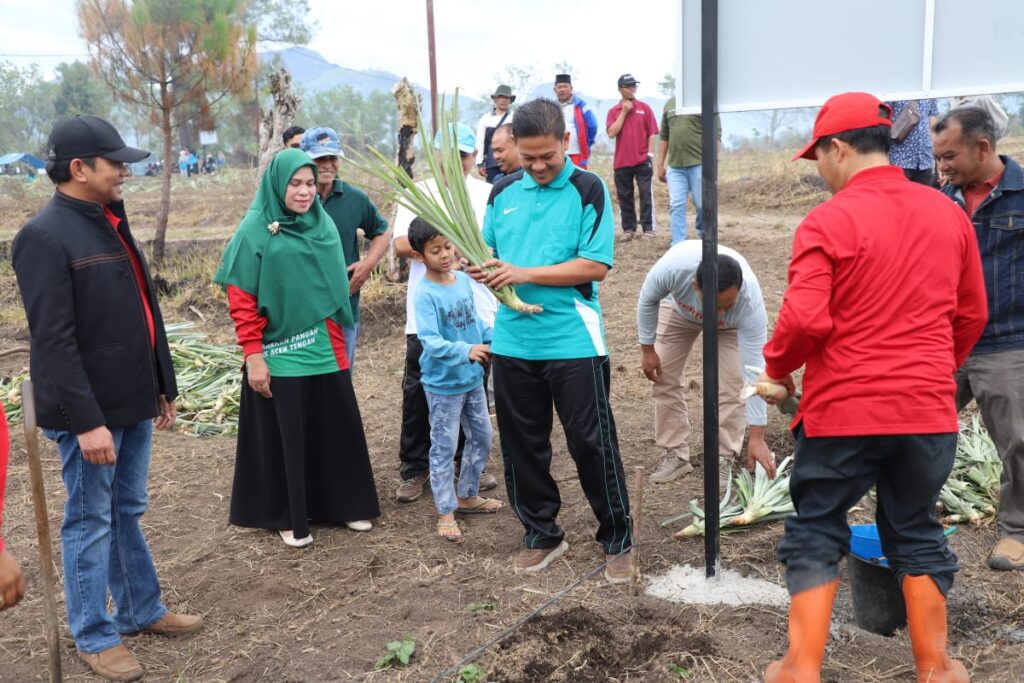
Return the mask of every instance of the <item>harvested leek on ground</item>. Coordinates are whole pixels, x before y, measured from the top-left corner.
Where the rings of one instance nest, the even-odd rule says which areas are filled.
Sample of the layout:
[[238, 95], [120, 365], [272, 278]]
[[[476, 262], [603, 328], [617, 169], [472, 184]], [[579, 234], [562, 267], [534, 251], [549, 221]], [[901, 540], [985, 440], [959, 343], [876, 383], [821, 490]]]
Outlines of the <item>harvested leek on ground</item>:
[[23, 410], [21, 389], [23, 381], [28, 378], [29, 374], [27, 370], [9, 378], [4, 378], [0, 379], [0, 397], [2, 397], [3, 407], [7, 420], [11, 423], [20, 423], [22, 420]]
[[193, 323], [178, 323], [165, 326], [179, 391], [176, 428], [183, 433], [204, 436], [233, 434], [237, 432], [242, 376], [241, 370], [242, 360], [241, 350], [234, 346], [220, 346], [207, 343], [205, 334], [191, 330]]
[[[179, 392], [176, 428], [183, 433], [204, 436], [232, 434], [237, 433], [239, 405], [242, 377], [241, 371], [242, 359], [240, 348], [208, 344], [205, 334], [192, 330], [192, 322], [165, 325]], [[21, 383], [29, 375], [25, 372], [0, 382], [0, 394], [8, 420], [14, 424], [22, 421]]]
[[941, 520], [948, 524], [966, 523], [980, 524], [995, 516], [999, 501], [999, 491], [1002, 466], [997, 450], [978, 416], [974, 415], [970, 423], [962, 425], [958, 438], [956, 459], [949, 479], [940, 492], [939, 501], [940, 511], [945, 513]]
[[[354, 151], [346, 161], [373, 178], [385, 184], [392, 193], [395, 201], [432, 225], [453, 243], [470, 264], [479, 266], [493, 258], [492, 252], [483, 239], [474, 209], [467, 191], [463, 168], [455, 137], [455, 123], [458, 119], [456, 107], [451, 110], [441, 107], [439, 129], [441, 136], [440, 161], [431, 153], [424, 154], [437, 192], [430, 191], [411, 179], [404, 169], [373, 147], [369, 148], [371, 156]], [[542, 307], [522, 302], [511, 285], [492, 291], [501, 303], [518, 312], [538, 313]], [[420, 130], [427, 130], [421, 119]]]
[[[789, 469], [792, 459], [790, 455], [778, 466], [775, 478], [770, 478], [760, 463], [756, 463], [754, 475], [743, 468], [733, 481], [730, 477], [719, 507], [719, 526], [723, 534], [737, 532], [756, 524], [780, 519], [795, 513], [789, 490]], [[675, 534], [678, 539], [705, 534], [705, 515], [695, 499], [690, 502], [693, 523]], [[736, 500], [731, 500], [734, 487], [736, 492]]]

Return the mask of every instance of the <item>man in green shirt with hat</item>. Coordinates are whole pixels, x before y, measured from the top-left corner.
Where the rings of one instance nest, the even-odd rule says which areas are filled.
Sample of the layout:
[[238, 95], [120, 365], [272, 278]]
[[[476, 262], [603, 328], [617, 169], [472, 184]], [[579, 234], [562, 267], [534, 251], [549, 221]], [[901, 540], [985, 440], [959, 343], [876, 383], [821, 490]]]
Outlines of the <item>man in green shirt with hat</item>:
[[[340, 158], [344, 156], [337, 133], [329, 127], [315, 127], [306, 131], [302, 138], [301, 147], [313, 160], [317, 167], [317, 191], [324, 209], [334, 222], [339, 232], [349, 275], [350, 300], [353, 320], [352, 326], [344, 328], [346, 349], [350, 366], [353, 370], [359, 326], [359, 291], [386, 252], [390, 241], [387, 223], [365, 192], [341, 180], [338, 174]], [[360, 258], [359, 228], [363, 229], [363, 238], [369, 241], [369, 248], [365, 257]]]

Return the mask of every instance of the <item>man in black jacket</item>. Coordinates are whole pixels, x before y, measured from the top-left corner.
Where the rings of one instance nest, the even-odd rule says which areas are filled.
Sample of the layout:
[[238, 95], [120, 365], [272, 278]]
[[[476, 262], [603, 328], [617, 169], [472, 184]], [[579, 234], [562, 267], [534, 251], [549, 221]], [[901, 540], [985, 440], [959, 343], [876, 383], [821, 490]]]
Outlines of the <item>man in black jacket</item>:
[[[143, 668], [121, 642], [121, 635], [140, 632], [174, 636], [200, 629], [202, 617], [173, 614], [163, 605], [155, 567], [139, 523], [147, 504], [147, 479], [153, 426], [169, 430], [175, 422], [177, 389], [156, 293], [143, 256], [130, 233], [121, 195], [129, 163], [145, 159], [149, 153], [127, 147], [111, 123], [88, 115], [59, 120], [49, 137], [47, 171], [57, 190], [50, 202], [19, 231], [12, 245], [13, 262], [31, 333], [31, 366], [39, 424], [60, 449], [63, 478], [68, 494], [61, 534], [68, 621], [80, 655], [96, 674], [112, 680], [135, 680], [143, 676]], [[106, 611], [108, 589], [116, 604], [113, 616]]]

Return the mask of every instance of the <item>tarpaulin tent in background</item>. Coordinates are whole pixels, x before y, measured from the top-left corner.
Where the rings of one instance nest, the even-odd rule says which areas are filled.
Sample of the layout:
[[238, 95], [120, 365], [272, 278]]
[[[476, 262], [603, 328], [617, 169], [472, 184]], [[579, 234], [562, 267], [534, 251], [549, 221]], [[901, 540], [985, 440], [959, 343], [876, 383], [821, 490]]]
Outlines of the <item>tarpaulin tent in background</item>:
[[46, 162], [39, 158], [29, 153], [10, 153], [0, 157], [0, 166], [4, 166], [19, 163], [24, 163], [29, 165], [36, 169], [41, 169], [45, 168]]

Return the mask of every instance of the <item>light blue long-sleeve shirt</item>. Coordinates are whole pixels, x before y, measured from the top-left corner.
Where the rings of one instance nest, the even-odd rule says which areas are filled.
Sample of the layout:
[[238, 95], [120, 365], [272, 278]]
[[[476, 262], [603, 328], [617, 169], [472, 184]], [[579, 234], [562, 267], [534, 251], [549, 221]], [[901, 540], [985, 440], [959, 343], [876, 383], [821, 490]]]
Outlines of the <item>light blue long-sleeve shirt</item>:
[[472, 345], [491, 343], [493, 328], [485, 323], [477, 312], [470, 278], [460, 271], [453, 271], [456, 280], [449, 284], [440, 284], [424, 278], [416, 288], [414, 304], [418, 337], [424, 349], [420, 357], [421, 383], [428, 392], [445, 395], [454, 395], [470, 391], [482, 383], [483, 369], [481, 365], [468, 359]]
[[[702, 241], [688, 240], [676, 244], [663, 255], [647, 275], [641, 291], [637, 309], [637, 318], [640, 344], [651, 345], [655, 342], [660, 302], [667, 297], [672, 304], [674, 312], [690, 322], [703, 323], [702, 303], [693, 284], [702, 256]], [[719, 245], [718, 254], [732, 257], [740, 264], [743, 280], [736, 304], [719, 317], [718, 328], [737, 330], [743, 376], [748, 383], [756, 380], [758, 373], [746, 368], [764, 368], [763, 349], [767, 340], [767, 316], [762, 293], [758, 280], [746, 260], [734, 250]], [[748, 424], [762, 427], [767, 421], [767, 408], [764, 400], [754, 396], [746, 402]]]

